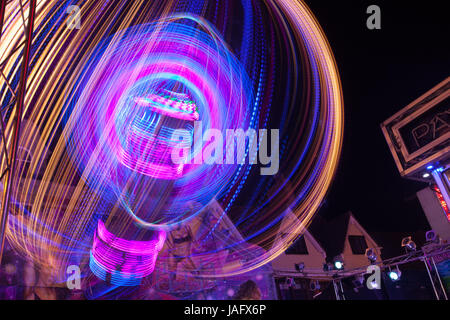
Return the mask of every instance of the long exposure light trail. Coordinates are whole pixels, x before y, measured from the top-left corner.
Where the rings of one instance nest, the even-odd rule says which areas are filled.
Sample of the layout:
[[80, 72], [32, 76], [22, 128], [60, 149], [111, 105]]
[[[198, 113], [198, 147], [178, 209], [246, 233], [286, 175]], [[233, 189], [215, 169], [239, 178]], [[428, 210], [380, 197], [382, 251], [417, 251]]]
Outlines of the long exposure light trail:
[[[244, 273], [266, 264], [283, 252], [308, 225], [324, 198], [335, 174], [341, 150], [343, 133], [343, 101], [339, 75], [332, 51], [317, 21], [304, 2], [295, 0], [237, 1], [46, 1], [37, 1], [34, 37], [31, 53], [20, 146], [29, 156], [27, 164], [19, 166], [16, 177], [18, 184], [13, 190], [11, 212], [7, 237], [14, 247], [41, 267], [53, 270], [56, 279], [64, 282], [66, 265], [80, 264], [88, 271], [92, 245], [99, 221], [125, 226], [115, 234], [120, 239], [130, 223], [136, 225], [135, 241], [142, 241], [147, 230], [170, 230], [175, 224], [192, 222], [212, 200], [217, 200], [246, 241], [265, 249], [265, 253], [214, 271], [205, 270], [203, 275], [220, 277]], [[210, 129], [280, 129], [280, 170], [275, 176], [260, 176], [259, 166], [252, 163], [216, 164], [192, 163], [177, 167], [159, 166], [158, 161], [166, 161], [171, 130], [180, 127], [191, 130], [195, 120], [201, 120], [203, 133]], [[7, 143], [12, 144], [11, 130], [14, 114], [9, 109], [14, 97], [9, 87], [17, 88], [22, 50], [14, 50], [24, 40], [19, 1], [12, 1], [7, 5], [0, 47], [0, 59], [7, 82], [0, 76], [0, 97], [6, 121]], [[80, 29], [67, 28], [69, 5], [80, 6]], [[191, 136], [186, 139], [203, 149], [193, 149], [194, 154], [201, 154], [208, 145], [208, 138]], [[298, 220], [280, 231], [281, 220], [292, 211]], [[212, 253], [237, 250], [239, 243], [230, 243]], [[208, 242], [220, 220], [199, 243]], [[281, 242], [274, 244], [276, 233], [286, 234]]]

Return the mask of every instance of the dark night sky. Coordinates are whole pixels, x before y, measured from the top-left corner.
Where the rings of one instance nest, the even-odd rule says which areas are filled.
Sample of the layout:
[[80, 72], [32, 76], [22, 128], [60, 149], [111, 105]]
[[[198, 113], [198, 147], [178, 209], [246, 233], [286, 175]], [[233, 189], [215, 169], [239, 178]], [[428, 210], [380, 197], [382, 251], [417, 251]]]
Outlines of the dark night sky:
[[[345, 109], [345, 132], [343, 152], [337, 175], [329, 194], [320, 212], [322, 216], [330, 218], [351, 209], [359, 221], [370, 231], [413, 231], [430, 229], [415, 193], [427, 185], [401, 178], [380, 128], [380, 123], [388, 118], [450, 75], [450, 46], [449, 41], [450, 23], [444, 1], [411, 2], [407, 1], [337, 1], [308, 0], [308, 4], [318, 19], [334, 51], [340, 72], [343, 86]], [[380, 5], [382, 17], [382, 30], [368, 30], [366, 26], [366, 8], [372, 4]]]

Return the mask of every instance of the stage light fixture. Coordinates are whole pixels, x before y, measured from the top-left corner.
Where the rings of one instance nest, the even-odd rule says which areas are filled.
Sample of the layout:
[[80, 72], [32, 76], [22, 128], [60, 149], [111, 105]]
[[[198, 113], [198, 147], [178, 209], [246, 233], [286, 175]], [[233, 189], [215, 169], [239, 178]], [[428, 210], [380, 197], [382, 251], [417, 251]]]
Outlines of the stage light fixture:
[[280, 289], [287, 290], [289, 290], [291, 288], [295, 288], [297, 284], [296, 283], [293, 277], [287, 277], [284, 282], [280, 283]]
[[323, 266], [323, 271], [326, 272], [333, 270], [333, 264], [329, 263], [325, 263]]
[[302, 289], [302, 285], [296, 282], [294, 278], [290, 277], [287, 277], [285, 283], [285, 288], [290, 289], [288, 288], [298, 289]]
[[340, 256], [336, 256], [333, 260], [334, 269], [338, 270], [342, 270], [344, 267], [344, 263], [342, 257], [342, 256], [338, 255]]
[[425, 179], [430, 177], [430, 174], [427, 172], [423, 174], [422, 177], [425, 178]]
[[377, 257], [376, 250], [373, 248], [367, 248], [365, 254], [371, 264], [373, 264], [377, 261]]
[[401, 271], [399, 269], [397, 265], [397, 268], [394, 270], [389, 269], [388, 275], [391, 280], [395, 282], [396, 281], [400, 280], [401, 275]]
[[295, 264], [295, 269], [300, 272], [303, 272], [305, 267], [305, 263], [304, 262], [300, 262], [300, 263]]
[[362, 275], [356, 275], [354, 279], [352, 281], [353, 286], [353, 290], [356, 292], [359, 292], [359, 289], [363, 288], [365, 281], [364, 275], [360, 274]]
[[432, 170], [434, 168], [433, 165], [428, 165], [427, 168], [427, 170]]
[[319, 281], [317, 280], [311, 280], [310, 285], [310, 290], [313, 291], [319, 290], [321, 288], [320, 285]]
[[427, 231], [425, 236], [427, 244], [428, 243], [439, 243], [440, 241], [440, 239], [436, 232], [434, 230], [431, 230]]
[[296, 283], [294, 279], [292, 278], [287, 278], [286, 282], [288, 286], [293, 287], [295, 287]]
[[416, 249], [416, 245], [414, 241], [412, 241], [411, 236], [410, 236], [402, 239], [401, 245], [403, 248], [404, 246], [407, 251], [415, 251]]
[[371, 288], [374, 289], [379, 289], [379, 286], [377, 282], [375, 281], [377, 280], [372, 280], [371, 283]]

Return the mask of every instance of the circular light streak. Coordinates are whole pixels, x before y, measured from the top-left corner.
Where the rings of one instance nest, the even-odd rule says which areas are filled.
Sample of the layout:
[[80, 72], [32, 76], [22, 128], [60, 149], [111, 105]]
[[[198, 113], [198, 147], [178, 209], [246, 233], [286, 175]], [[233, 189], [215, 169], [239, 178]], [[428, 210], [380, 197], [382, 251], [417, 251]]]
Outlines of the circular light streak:
[[[237, 257], [228, 266], [204, 271], [204, 275], [220, 277], [240, 274], [260, 267], [280, 255], [308, 225], [324, 198], [334, 176], [340, 155], [343, 131], [343, 103], [339, 75], [331, 49], [317, 21], [302, 1], [232, 1], [219, 10], [216, 2], [196, 1], [189, 4], [180, 1], [84, 2], [42, 1], [38, 3], [24, 115], [28, 121], [22, 128], [21, 146], [30, 152], [30, 162], [20, 167], [15, 178], [20, 188], [15, 187], [7, 237], [16, 249], [42, 267], [55, 271], [55, 278], [65, 281], [65, 266], [73, 264], [87, 265], [98, 220], [114, 216], [125, 221], [129, 218], [142, 229], [167, 229], [177, 223], [195, 221], [211, 200], [216, 199], [225, 210], [198, 242], [208, 244], [227, 218], [246, 241], [265, 249], [257, 254], [241, 251], [242, 240], [231, 240], [205, 253]], [[172, 145], [168, 138], [173, 127], [167, 124], [173, 120], [188, 130], [194, 121], [201, 120], [202, 129], [269, 129], [280, 129], [280, 157], [278, 173], [274, 176], [260, 176], [260, 166], [247, 163], [229, 165], [190, 163], [178, 169], [170, 168], [165, 173], [150, 166], [166, 157]], [[21, 52], [12, 49], [23, 40], [20, 7], [9, 4], [6, 10], [0, 57], [9, 57], [2, 69], [14, 87], [18, 85]], [[10, 132], [14, 114], [7, 109], [14, 98], [2, 78], [0, 84], [3, 114], [7, 114], [5, 131]], [[138, 167], [132, 151], [150, 138], [163, 142], [154, 153], [144, 149], [146, 161]], [[72, 3], [81, 7], [81, 29], [68, 29], [66, 10]], [[192, 134], [193, 153], [200, 156], [208, 145], [196, 146], [196, 137]], [[167, 125], [157, 132], [153, 121], [160, 119]], [[239, 27], [231, 22], [234, 17], [243, 22]], [[174, 93], [164, 95], [164, 89]], [[137, 233], [135, 241], [142, 241]]]

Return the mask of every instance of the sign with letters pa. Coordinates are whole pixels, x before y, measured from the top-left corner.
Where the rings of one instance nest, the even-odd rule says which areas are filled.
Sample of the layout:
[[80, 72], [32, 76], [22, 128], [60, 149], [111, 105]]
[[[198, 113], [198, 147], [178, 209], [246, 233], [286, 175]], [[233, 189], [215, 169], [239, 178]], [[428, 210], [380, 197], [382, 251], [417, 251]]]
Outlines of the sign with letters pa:
[[402, 176], [415, 179], [421, 179], [420, 173], [429, 163], [433, 163], [446, 160], [449, 156], [450, 152], [450, 76], [442, 82], [387, 120], [381, 126], [383, 133], [387, 141], [398, 168]]

